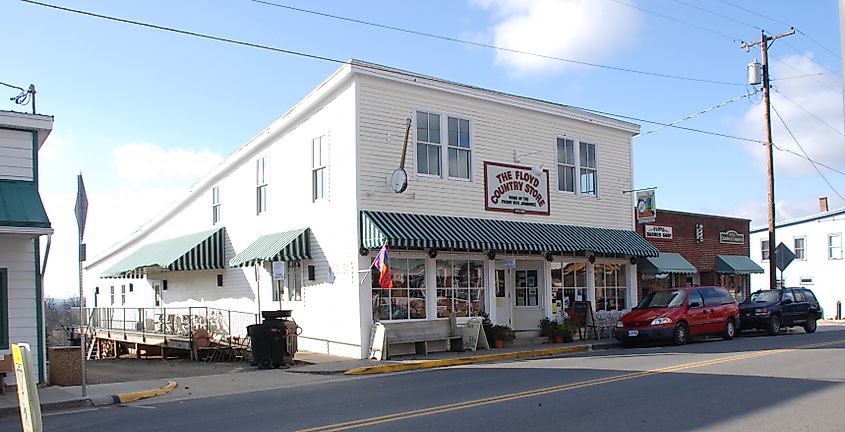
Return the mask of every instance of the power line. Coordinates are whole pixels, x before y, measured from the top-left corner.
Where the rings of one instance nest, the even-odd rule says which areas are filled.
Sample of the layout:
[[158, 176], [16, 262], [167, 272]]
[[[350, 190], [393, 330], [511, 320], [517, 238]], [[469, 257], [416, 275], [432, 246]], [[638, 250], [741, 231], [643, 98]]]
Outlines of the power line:
[[5, 83], [6, 82], [0, 82], [0, 86], [1, 85], [15, 89], [19, 90], [22, 92], [26, 91], [26, 90], [20, 87]]
[[695, 28], [716, 35], [729, 39], [735, 42], [739, 41], [742, 39], [710, 29], [685, 21], [650, 10], [625, 2], [618, 0], [609, 0], [622, 5], [639, 10], [643, 12], [657, 16], [667, 20], [675, 22]]
[[667, 127], [673, 126], [678, 123], [685, 121], [708, 112], [725, 106], [736, 101], [749, 97], [756, 93], [756, 91], [753, 93], [747, 93], [709, 108], [690, 115], [676, 121], [670, 123], [666, 125], [660, 126], [654, 129], [648, 131], [644, 133], [640, 134], [640, 136], [644, 136], [658, 131], [663, 129]]
[[837, 53], [831, 50], [814, 39], [802, 31], [798, 29], [796, 29], [797, 32], [805, 37], [826, 51], [834, 56], [839, 59], [841, 59], [841, 56]]
[[[165, 31], [190, 36], [243, 46], [262, 49], [270, 51], [337, 63], [346, 64], [346, 61], [290, 50], [272, 47], [255, 43], [246, 42], [189, 31], [152, 24], [104, 15], [39, 2], [32, 0], [20, 0], [24, 2], [82, 15], [90, 16], [107, 20]], [[675, 128], [682, 130], [737, 140], [763, 144], [763, 141], [715, 132], [686, 127], [650, 120], [571, 105], [559, 104], [561, 106], [610, 117], [614, 117]], [[381, 69], [371, 63], [367, 67], [374, 70], [383, 70], [411, 76], [409, 73], [393, 69]], [[843, 174], [843, 172], [817, 162], [820, 165]]]
[[784, 22], [761, 14], [751, 9], [746, 8], [732, 3], [725, 0], [718, 0], [721, 2], [728, 5], [739, 9], [752, 14], [777, 23], [786, 26], [792, 26]]
[[783, 97], [797, 107], [823, 124], [837, 133], [837, 134], [845, 136], [845, 133], [831, 125], [802, 106], [787, 96], [782, 92], [775, 88], [774, 91]]
[[255, 3], [338, 20], [399, 32], [457, 43], [473, 46], [492, 49], [516, 54], [525, 55], [551, 60], [624, 72], [673, 79], [715, 84], [741, 86], [745, 84], [695, 78], [633, 69], [587, 62], [531, 52], [462, 39], [388, 25], [316, 11], [291, 6], [262, 0], [249, 0]]
[[838, 191], [830, 182], [827, 178], [816, 165], [816, 164], [809, 156], [803, 147], [800, 143], [787, 125], [782, 117], [777, 110], [774, 105], [771, 105], [772, 110], [773, 110], [785, 128], [806, 158], [811, 164], [816, 171], [839, 198], [845, 201], [845, 197], [841, 194]]
[[726, 20], [746, 26], [758, 30], [762, 30], [762, 28], [752, 25], [746, 22], [740, 21], [722, 14], [713, 11], [694, 5], [688, 3], [680, 0], [672, 0], [675, 2], [694, 9], [722, 18]]

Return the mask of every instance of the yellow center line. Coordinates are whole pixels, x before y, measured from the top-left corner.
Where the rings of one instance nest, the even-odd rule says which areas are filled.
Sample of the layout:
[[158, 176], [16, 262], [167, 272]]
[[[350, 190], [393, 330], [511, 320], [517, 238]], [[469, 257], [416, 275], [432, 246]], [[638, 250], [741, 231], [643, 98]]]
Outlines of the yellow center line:
[[771, 355], [792, 352], [797, 350], [815, 348], [845, 343], [845, 339], [834, 341], [803, 345], [789, 348], [760, 351], [689, 363], [644, 371], [635, 372], [613, 377], [602, 378], [574, 383], [518, 392], [463, 402], [380, 416], [300, 430], [300, 432], [319, 432], [340, 431], [374, 425], [433, 414], [437, 414], [526, 398], [606, 384], [666, 373], [676, 372], [694, 368]]

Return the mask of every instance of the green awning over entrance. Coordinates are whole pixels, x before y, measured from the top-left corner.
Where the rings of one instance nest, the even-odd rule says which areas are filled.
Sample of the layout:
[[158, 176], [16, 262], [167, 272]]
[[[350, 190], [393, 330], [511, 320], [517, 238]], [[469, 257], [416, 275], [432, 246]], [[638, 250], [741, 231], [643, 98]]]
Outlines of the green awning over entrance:
[[717, 255], [716, 269], [717, 273], [734, 274], [764, 273], [764, 270], [747, 256], [739, 256]]
[[40, 197], [36, 183], [31, 181], [0, 180], [0, 227], [11, 227], [45, 229], [49, 230], [51, 225]]
[[639, 271], [646, 274], [669, 273], [681, 273], [688, 274], [697, 272], [697, 269], [682, 256], [678, 253], [666, 252], [660, 252], [659, 257], [650, 257], [639, 260]]
[[106, 278], [137, 277], [141, 276], [140, 271], [146, 268], [155, 267], [172, 271], [184, 271], [221, 269], [225, 268], [224, 229], [223, 227], [212, 230], [200, 232], [145, 245], [138, 249], [100, 275]]
[[229, 261], [230, 267], [239, 267], [249, 265], [254, 265], [259, 262], [272, 261], [297, 261], [311, 258], [309, 241], [310, 231], [308, 228], [307, 228], [266, 235], [259, 238], [243, 251]]
[[634, 231], [503, 220], [371, 211], [363, 211], [361, 218], [361, 237], [362, 247], [376, 249], [387, 243], [389, 247], [411, 249], [428, 249], [464, 251], [490, 251], [518, 253], [543, 253], [586, 252], [629, 255], [644, 257], [658, 256], [658, 250]]

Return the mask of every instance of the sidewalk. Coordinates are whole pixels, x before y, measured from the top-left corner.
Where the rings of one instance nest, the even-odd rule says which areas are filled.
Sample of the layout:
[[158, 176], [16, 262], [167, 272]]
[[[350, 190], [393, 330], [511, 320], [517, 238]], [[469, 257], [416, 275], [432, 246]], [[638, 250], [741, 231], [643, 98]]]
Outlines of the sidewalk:
[[[521, 345], [489, 350], [432, 353], [427, 356], [404, 356], [382, 361], [347, 358], [308, 352], [298, 352], [295, 360], [305, 363], [286, 369], [260, 370], [248, 367], [241, 373], [236, 373], [91, 385], [86, 386], [87, 397], [82, 399], [80, 386], [47, 386], [39, 389], [39, 396], [43, 412], [57, 411], [123, 403], [154, 397], [159, 401], [164, 401], [216, 396], [246, 392], [287, 388], [340, 379], [336, 376], [342, 374], [348, 379], [355, 375], [384, 373], [486, 362], [559, 355], [615, 346], [615, 340], [605, 338], [600, 340], [577, 341], [564, 344]], [[16, 388], [10, 387], [6, 394], [0, 395], [0, 418], [18, 416], [19, 412]]]

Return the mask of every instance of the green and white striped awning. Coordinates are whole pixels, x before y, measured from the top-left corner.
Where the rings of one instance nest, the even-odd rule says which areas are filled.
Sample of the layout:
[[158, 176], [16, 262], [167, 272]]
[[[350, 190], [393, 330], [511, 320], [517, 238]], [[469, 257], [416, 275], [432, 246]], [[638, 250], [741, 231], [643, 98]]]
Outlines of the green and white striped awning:
[[147, 268], [158, 268], [173, 271], [186, 271], [220, 269], [225, 268], [225, 256], [224, 241], [225, 231], [223, 227], [212, 230], [205, 231], [144, 245], [104, 272], [100, 277], [109, 278], [141, 277]]
[[658, 256], [658, 250], [634, 231], [577, 226], [503, 220], [371, 211], [361, 211], [361, 245], [365, 248], [378, 249], [385, 243], [392, 248], [468, 251], [490, 251], [520, 253], [546, 253], [589, 252], [607, 254], [617, 254], [644, 257]]
[[269, 261], [297, 261], [311, 258], [309, 236], [310, 238], [310, 229], [304, 228], [290, 231], [266, 235], [259, 238], [244, 250], [229, 261], [230, 267], [239, 267]]

